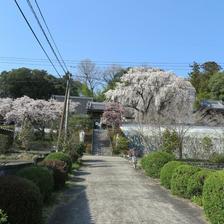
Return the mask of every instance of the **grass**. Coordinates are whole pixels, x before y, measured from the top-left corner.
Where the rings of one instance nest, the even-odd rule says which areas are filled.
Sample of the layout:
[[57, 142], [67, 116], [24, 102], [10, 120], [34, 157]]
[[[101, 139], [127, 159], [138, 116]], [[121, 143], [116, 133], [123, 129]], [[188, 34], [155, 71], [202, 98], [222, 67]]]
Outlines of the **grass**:
[[191, 201], [201, 207], [203, 206], [202, 197], [203, 196], [193, 196], [191, 199]]

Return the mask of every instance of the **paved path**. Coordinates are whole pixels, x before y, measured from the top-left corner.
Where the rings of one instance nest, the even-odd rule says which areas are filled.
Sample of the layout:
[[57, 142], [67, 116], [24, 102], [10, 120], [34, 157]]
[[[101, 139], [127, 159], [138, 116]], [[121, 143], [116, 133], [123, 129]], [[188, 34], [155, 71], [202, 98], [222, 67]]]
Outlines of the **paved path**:
[[77, 184], [65, 193], [69, 199], [67, 203], [63, 204], [57, 208], [49, 223], [50, 224], [199, 224], [206, 223], [202, 218], [202, 213], [201, 209], [184, 200], [171, 196], [170, 193], [162, 188], [154, 181], [132, 168], [130, 164], [124, 159], [116, 157], [107, 157], [85, 156], [84, 159], [85, 166], [78, 172], [74, 180]]

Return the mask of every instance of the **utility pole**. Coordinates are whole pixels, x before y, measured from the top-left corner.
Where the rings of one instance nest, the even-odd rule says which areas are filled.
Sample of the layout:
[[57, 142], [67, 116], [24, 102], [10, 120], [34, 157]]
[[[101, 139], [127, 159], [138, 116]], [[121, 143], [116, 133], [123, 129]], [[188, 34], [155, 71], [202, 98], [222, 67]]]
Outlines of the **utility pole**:
[[68, 119], [69, 115], [70, 99], [70, 83], [71, 75], [69, 72], [68, 76], [69, 74], [69, 82], [68, 91], [67, 96], [68, 94], [67, 99], [66, 106], [65, 121], [64, 137], [64, 143], [67, 139], [68, 135]]
[[[62, 117], [61, 118], [59, 130], [57, 143], [57, 147], [56, 151], [58, 152], [59, 150], [59, 146], [61, 139], [62, 135], [62, 131], [64, 127], [64, 126], [66, 126], [66, 130], [65, 132], [64, 141], [66, 140], [67, 132], [67, 128], [68, 114], [70, 93], [70, 81], [71, 75], [70, 73], [66, 73], [66, 80], [67, 78], [66, 85], [66, 89], [64, 103], [62, 114]], [[65, 124], [65, 120], [66, 121], [66, 125]], [[67, 119], [67, 122], [66, 120]]]

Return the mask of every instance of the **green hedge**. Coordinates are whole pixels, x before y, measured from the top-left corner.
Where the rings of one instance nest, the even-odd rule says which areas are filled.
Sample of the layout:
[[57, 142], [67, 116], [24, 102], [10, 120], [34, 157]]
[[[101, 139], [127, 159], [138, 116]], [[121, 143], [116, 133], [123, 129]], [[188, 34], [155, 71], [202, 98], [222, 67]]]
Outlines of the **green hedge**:
[[160, 173], [160, 177], [161, 185], [162, 185], [168, 189], [170, 189], [171, 185], [171, 181], [174, 170], [179, 166], [184, 164], [183, 162], [177, 161], [171, 161], [169, 162], [163, 166]]
[[46, 160], [60, 160], [66, 163], [68, 168], [68, 172], [71, 172], [72, 170], [72, 160], [70, 156], [62, 152], [54, 152], [56, 153], [52, 153], [48, 155], [45, 159]]
[[175, 159], [174, 155], [171, 154], [166, 152], [159, 151], [157, 152], [153, 152], [146, 155], [144, 157], [141, 162], [142, 164], [142, 166], [146, 173], [148, 175], [155, 178], [159, 178], [160, 176], [160, 172], [163, 166], [170, 161], [171, 161]]
[[179, 166], [174, 170], [171, 181], [171, 190], [173, 194], [181, 196], [185, 198], [189, 198], [189, 196], [187, 192], [187, 189], [189, 178], [197, 172], [201, 170], [200, 168], [188, 165], [182, 165], [180, 166]]
[[213, 171], [206, 169], [200, 170], [202, 171], [197, 172], [189, 178], [187, 188], [187, 193], [189, 197], [202, 196], [202, 194], [204, 183], [206, 179], [212, 172]]
[[224, 223], [224, 171], [219, 171], [212, 173], [205, 181], [205, 183], [203, 189], [203, 203], [205, 212], [212, 224], [220, 224]]
[[46, 168], [40, 167], [34, 166], [36, 167], [28, 167], [20, 170], [17, 174], [19, 176], [27, 179], [31, 181], [37, 185], [38, 186], [43, 197], [44, 202], [45, 201], [50, 198], [52, 191], [53, 191], [54, 183], [52, 172], [51, 172]]
[[14, 176], [0, 176], [0, 208], [4, 210], [8, 217], [8, 222], [11, 224], [42, 224], [42, 197], [40, 192], [37, 186], [29, 180]]
[[41, 165], [46, 167], [52, 171], [53, 172], [54, 184], [54, 189], [56, 190], [60, 189], [64, 187], [67, 179], [68, 179], [68, 175], [66, 171], [67, 171], [67, 166], [65, 162], [58, 160], [44, 160], [41, 164]]

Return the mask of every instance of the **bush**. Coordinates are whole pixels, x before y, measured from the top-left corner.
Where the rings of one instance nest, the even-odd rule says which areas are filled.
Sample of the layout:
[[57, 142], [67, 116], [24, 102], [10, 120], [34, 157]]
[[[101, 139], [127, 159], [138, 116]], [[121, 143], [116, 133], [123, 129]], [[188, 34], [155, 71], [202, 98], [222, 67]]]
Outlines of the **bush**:
[[162, 150], [163, 150], [167, 152], [171, 153], [177, 150], [180, 144], [180, 139], [177, 132], [175, 130], [171, 130], [167, 129], [163, 132], [162, 137], [162, 147], [161, 145]]
[[45, 201], [50, 198], [51, 194], [53, 190], [54, 182], [52, 173], [47, 169], [42, 167], [37, 167], [29, 167], [21, 169], [17, 174], [19, 176], [27, 179], [31, 181], [37, 185], [38, 186], [43, 197], [44, 202]]
[[63, 188], [65, 185], [66, 180], [68, 179], [67, 170], [67, 166], [65, 162], [58, 160], [46, 160], [41, 163], [42, 166], [46, 166], [48, 169], [52, 170], [53, 174], [54, 182], [54, 189], [57, 190]]
[[7, 220], [8, 218], [4, 211], [0, 209], [0, 224], [7, 224], [8, 223]]
[[70, 156], [64, 153], [60, 152], [54, 152], [56, 153], [52, 153], [48, 155], [45, 159], [46, 160], [58, 160], [62, 161], [66, 163], [68, 168], [68, 172], [71, 172], [72, 170], [72, 160]]
[[197, 172], [189, 178], [187, 188], [187, 193], [189, 197], [198, 196], [202, 196], [203, 186], [206, 179], [212, 172], [213, 171], [206, 169], [204, 169], [198, 172]]
[[189, 198], [187, 191], [188, 182], [189, 178], [197, 172], [201, 170], [199, 167], [196, 167], [188, 165], [182, 165], [180, 166], [179, 166], [174, 170], [171, 181], [171, 190], [173, 194], [181, 196], [187, 198]]
[[35, 184], [28, 180], [19, 177], [13, 176], [0, 176], [0, 208], [4, 210], [8, 216], [8, 222], [11, 224], [38, 224], [42, 223], [42, 197], [38, 188]]
[[161, 152], [162, 151], [158, 152], [153, 152], [148, 154], [144, 156], [142, 163], [142, 166], [146, 173], [148, 175], [152, 177], [159, 178], [160, 174], [160, 172], [163, 166], [170, 161], [174, 160], [175, 159], [174, 155], [171, 154], [166, 152]]
[[127, 138], [122, 136], [117, 137], [119, 138], [115, 137], [115, 146], [113, 152], [114, 154], [118, 154], [122, 153], [126, 151], [128, 151], [128, 145], [129, 143]]
[[79, 157], [82, 157], [86, 149], [86, 147], [84, 143], [80, 143], [76, 145], [75, 146], [75, 151], [78, 153]]
[[167, 163], [162, 167], [160, 174], [160, 178], [161, 184], [162, 185], [168, 189], [170, 189], [171, 185], [171, 181], [174, 170], [179, 166], [184, 164], [183, 162], [177, 161], [171, 161]]
[[218, 171], [213, 173], [205, 180], [205, 183], [203, 189], [203, 203], [205, 212], [207, 216], [210, 220], [212, 224], [219, 224], [224, 223], [224, 176], [224, 172], [222, 171]]
[[224, 153], [221, 154], [215, 153], [210, 157], [210, 161], [216, 163], [224, 163]]
[[86, 147], [84, 143], [80, 143], [78, 144], [74, 144], [72, 148], [72, 149], [69, 150], [68, 153], [70, 156], [73, 162], [75, 162], [81, 157], [82, 157], [86, 149]]

